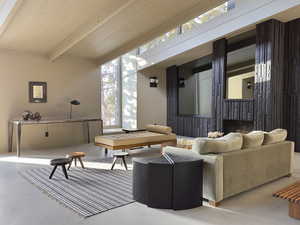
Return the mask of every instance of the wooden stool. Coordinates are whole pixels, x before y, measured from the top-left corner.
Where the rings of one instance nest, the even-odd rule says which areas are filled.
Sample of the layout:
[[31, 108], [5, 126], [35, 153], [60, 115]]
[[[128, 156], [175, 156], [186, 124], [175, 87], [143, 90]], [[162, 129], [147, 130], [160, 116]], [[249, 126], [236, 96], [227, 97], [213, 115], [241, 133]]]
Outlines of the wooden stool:
[[111, 169], [112, 171], [114, 167], [118, 158], [121, 158], [123, 163], [124, 163], [124, 166], [126, 170], [128, 170], [126, 162], [125, 157], [129, 155], [127, 152], [119, 152], [121, 153], [116, 153], [113, 155], [114, 157]]
[[58, 159], [54, 159], [50, 161], [50, 165], [54, 166], [54, 167], [49, 177], [49, 179], [51, 179], [53, 175], [56, 170], [57, 166], [61, 166], [64, 174], [67, 180], [68, 178], [67, 172], [65, 166], [66, 164], [70, 164], [71, 160], [71, 158], [56, 158]]
[[300, 219], [300, 182], [298, 182], [285, 188], [273, 194], [274, 197], [276, 197], [288, 200], [289, 202], [289, 216], [296, 219]]
[[75, 164], [75, 168], [77, 165], [77, 159], [78, 159], [80, 163], [82, 168], [84, 169], [84, 165], [81, 158], [84, 157], [85, 157], [85, 153], [83, 152], [73, 152], [69, 153], [66, 157], [67, 157], [71, 159], [68, 169], [69, 170], [74, 159]]

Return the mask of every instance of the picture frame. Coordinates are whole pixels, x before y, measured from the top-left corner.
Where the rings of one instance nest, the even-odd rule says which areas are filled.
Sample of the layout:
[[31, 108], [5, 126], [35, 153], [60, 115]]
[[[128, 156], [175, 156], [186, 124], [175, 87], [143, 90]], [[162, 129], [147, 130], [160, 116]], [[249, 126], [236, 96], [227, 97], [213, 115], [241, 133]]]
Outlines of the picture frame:
[[31, 81], [29, 83], [29, 102], [32, 103], [46, 103], [47, 101], [47, 82], [43, 82]]

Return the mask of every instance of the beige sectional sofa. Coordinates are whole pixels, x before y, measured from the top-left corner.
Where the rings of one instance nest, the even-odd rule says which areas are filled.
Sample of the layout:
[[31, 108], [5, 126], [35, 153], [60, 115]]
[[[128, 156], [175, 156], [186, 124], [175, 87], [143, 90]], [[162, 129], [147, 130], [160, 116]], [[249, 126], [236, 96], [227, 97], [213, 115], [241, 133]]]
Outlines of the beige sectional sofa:
[[[285, 141], [286, 135], [286, 131], [281, 129], [272, 133], [262, 132], [258, 134], [255, 132], [249, 135], [244, 135], [237, 133], [232, 133], [222, 138], [214, 139], [201, 138], [195, 139], [192, 150], [183, 149], [169, 146], [164, 148], [163, 152], [172, 155], [191, 155], [204, 159], [203, 184], [203, 194], [204, 198], [209, 200], [211, 204], [216, 206], [221, 200], [250, 189], [282, 177], [290, 175], [292, 171], [294, 147], [294, 143], [290, 141]], [[223, 146], [225, 152], [221, 152]], [[285, 132], [285, 134], [280, 134], [280, 132]], [[242, 147], [247, 145], [247, 149]], [[242, 141], [239, 140], [241, 137]]]

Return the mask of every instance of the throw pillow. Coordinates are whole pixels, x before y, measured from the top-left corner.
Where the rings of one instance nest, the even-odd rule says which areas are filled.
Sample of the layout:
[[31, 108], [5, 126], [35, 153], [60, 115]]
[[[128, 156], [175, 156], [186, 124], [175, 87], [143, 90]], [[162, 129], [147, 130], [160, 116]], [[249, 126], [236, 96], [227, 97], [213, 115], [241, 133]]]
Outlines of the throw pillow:
[[287, 137], [287, 130], [283, 129], [276, 129], [274, 130], [273, 130], [269, 132], [265, 132], [264, 135], [264, 139], [263, 143], [264, 145], [269, 144], [271, 144], [280, 142], [284, 141]]
[[261, 146], [264, 140], [264, 132], [262, 131], [253, 131], [251, 132], [246, 134], [242, 134], [243, 136], [243, 144], [242, 149], [249, 148], [253, 148]]
[[200, 154], [217, 153], [221, 153], [233, 151], [241, 149], [243, 140], [242, 135], [239, 133], [230, 133], [220, 138], [211, 139], [209, 138], [196, 138], [192, 147], [192, 150]]
[[158, 133], [165, 134], [171, 134], [172, 132], [172, 128], [167, 126], [157, 125], [147, 125], [146, 128], [147, 131]]

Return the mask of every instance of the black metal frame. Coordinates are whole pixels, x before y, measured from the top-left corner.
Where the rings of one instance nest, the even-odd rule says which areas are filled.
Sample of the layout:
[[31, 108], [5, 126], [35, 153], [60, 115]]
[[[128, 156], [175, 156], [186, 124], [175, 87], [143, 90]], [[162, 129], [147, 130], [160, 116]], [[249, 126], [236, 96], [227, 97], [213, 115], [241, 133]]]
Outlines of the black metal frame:
[[[46, 103], [47, 101], [47, 82], [40, 82], [30, 81], [29, 84], [29, 102], [32, 103]], [[43, 88], [43, 98], [34, 98], [33, 95], [33, 87], [36, 86], [42, 86]]]

